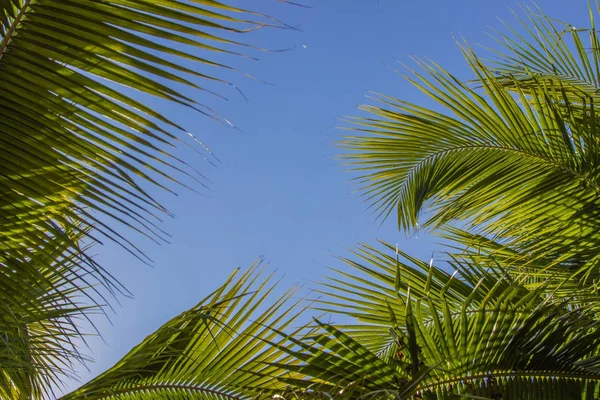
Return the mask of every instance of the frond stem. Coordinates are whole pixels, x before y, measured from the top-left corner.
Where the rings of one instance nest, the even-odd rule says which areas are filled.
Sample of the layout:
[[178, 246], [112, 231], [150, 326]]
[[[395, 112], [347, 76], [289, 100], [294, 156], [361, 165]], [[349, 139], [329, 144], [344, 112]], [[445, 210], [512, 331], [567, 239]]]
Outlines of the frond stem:
[[18, 26], [21, 22], [26, 12], [30, 5], [33, 0], [26, 0], [20, 9], [18, 14], [14, 20], [11, 24], [5, 35], [0, 43], [0, 59], [1, 61], [13, 37], [16, 32]]
[[526, 371], [522, 372], [509, 372], [489, 373], [467, 376], [461, 376], [433, 383], [419, 387], [418, 391], [430, 389], [462, 381], [474, 381], [486, 378], [506, 377], [521, 378], [543, 377], [554, 378], [577, 379], [600, 380], [600, 376], [596, 375], [572, 373], [544, 371]]
[[118, 390], [111, 390], [109, 397], [120, 394], [124, 394], [141, 391], [156, 390], [178, 390], [191, 391], [204, 392], [223, 397], [224, 398], [232, 400], [243, 400], [244, 398], [238, 395], [233, 395], [222, 391], [186, 384], [162, 384], [157, 384], [139, 385], [132, 388], [126, 388]]

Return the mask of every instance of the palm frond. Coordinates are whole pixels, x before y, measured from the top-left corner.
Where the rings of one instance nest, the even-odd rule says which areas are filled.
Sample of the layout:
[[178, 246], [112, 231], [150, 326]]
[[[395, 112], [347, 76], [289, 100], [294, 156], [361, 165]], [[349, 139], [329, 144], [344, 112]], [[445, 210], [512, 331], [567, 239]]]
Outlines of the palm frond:
[[[351, 270], [334, 269], [333, 274], [323, 284], [319, 291], [324, 297], [316, 306], [319, 310], [352, 317], [362, 325], [343, 326], [346, 332], [352, 332], [353, 337], [359, 334], [361, 343], [376, 354], [384, 354], [392, 343], [389, 333], [390, 314], [394, 316], [395, 323], [400, 326], [406, 326], [405, 303], [409, 289], [413, 298], [427, 298], [431, 305], [437, 308], [447, 307], [452, 310], [461, 310], [467, 301], [475, 307], [505, 291], [510, 290], [512, 284], [509, 276], [503, 273], [499, 268], [487, 270], [474, 263], [463, 262], [459, 259], [451, 259], [444, 264], [450, 273], [436, 265], [442, 260], [432, 260], [427, 263], [398, 250], [389, 244], [382, 242], [387, 251], [382, 251], [364, 244], [353, 252], [356, 259], [346, 258], [341, 259]], [[420, 311], [426, 316], [428, 305], [424, 305]], [[405, 302], [399, 301], [399, 292]]]
[[[440, 227], [452, 223], [462, 223], [469, 230], [502, 240], [521, 252], [538, 257], [555, 258], [557, 263], [580, 263], [579, 277], [586, 278], [597, 262], [599, 184], [597, 162], [599, 153], [596, 124], [597, 116], [593, 97], [575, 91], [570, 82], [557, 75], [551, 80], [531, 72], [528, 64], [518, 62], [532, 46], [541, 54], [547, 50], [544, 46], [563, 39], [547, 26], [543, 29], [535, 19], [536, 32], [546, 39], [537, 47], [533, 44], [514, 42], [508, 46], [524, 53], [514, 57], [515, 69], [522, 68], [522, 74], [530, 73], [526, 79], [509, 74], [506, 69], [487, 67], [468, 46], [460, 46], [476, 78], [477, 88], [462, 82], [432, 62], [416, 61], [425, 73], [413, 72], [408, 79], [447, 111], [438, 112], [387, 96], [380, 96], [381, 106], [362, 106], [374, 116], [354, 119], [355, 129], [364, 134], [349, 137], [341, 144], [348, 152], [344, 156], [352, 167], [359, 171], [363, 194], [375, 204], [381, 217], [396, 212], [401, 229], [410, 229], [420, 226]], [[431, 211], [431, 219], [420, 221], [423, 211]], [[550, 70], [557, 56], [544, 59]], [[569, 49], [561, 45], [557, 52]]]
[[[452, 276], [437, 267], [420, 262], [415, 265], [398, 264], [393, 254], [393, 248], [388, 245], [386, 251], [378, 251], [367, 247], [359, 252], [363, 260], [350, 262], [352, 269], [334, 276], [335, 287], [326, 286], [324, 292], [328, 297], [321, 303], [324, 309], [358, 318], [356, 324], [343, 326], [344, 333], [389, 364], [400, 367], [399, 378], [404, 374], [414, 377], [414, 371], [428, 370], [426, 376], [419, 377], [419, 383], [414, 389], [415, 396], [434, 399], [454, 398], [458, 395], [491, 398], [521, 398], [526, 393], [533, 398], [591, 398], [600, 388], [600, 360], [598, 356], [600, 336], [595, 308], [579, 304], [576, 296], [557, 296], [545, 286], [527, 287], [526, 282], [513, 279], [510, 274], [499, 274], [498, 269], [490, 270], [458, 259], [451, 263], [459, 271]], [[555, 387], [556, 393], [547, 395], [548, 385]], [[444, 277], [441, 285], [435, 283], [437, 275]], [[364, 275], [369, 275], [370, 284], [365, 284]], [[427, 277], [432, 277], [429, 286]]]
[[61, 386], [65, 379], [74, 378], [74, 364], [87, 361], [77, 345], [86, 340], [80, 329], [82, 320], [88, 319], [93, 312], [101, 312], [104, 303], [103, 294], [93, 288], [100, 283], [89, 270], [97, 267], [92, 260], [83, 255], [87, 249], [74, 248], [72, 244], [80, 241], [82, 234], [67, 230], [66, 235], [52, 238], [46, 247], [31, 252], [23, 259], [6, 259], [0, 266], [0, 398], [15, 399], [41, 398], [52, 393], [53, 389]]
[[[289, 338], [291, 343], [281, 349], [291, 355], [294, 363], [276, 365], [307, 377], [300, 379], [284, 375], [279, 379], [289, 387], [280, 394], [281, 398], [306, 399], [325, 399], [337, 398], [341, 399], [390, 398], [409, 398], [431, 369], [417, 364], [414, 371], [400, 363], [390, 363], [373, 353], [361, 343], [334, 326], [317, 320], [316, 327], [298, 338]], [[413, 355], [416, 361], [418, 354]]]
[[190, 165], [174, 156], [174, 149], [185, 140], [200, 141], [194, 135], [145, 103], [151, 97], [196, 111], [199, 117], [208, 117], [228, 125], [232, 124], [185, 88], [213, 97], [219, 95], [207, 89], [216, 82], [230, 88], [225, 72], [240, 72], [225, 63], [223, 56], [253, 58], [247, 54], [263, 50], [238, 40], [242, 35], [260, 27], [283, 25], [269, 17], [212, 0], [1, 0], [0, 5], [0, 221], [0, 336], [2, 340], [1, 398], [40, 397], [72, 371], [70, 363], [83, 358], [71, 340], [82, 335], [77, 329], [90, 310], [109, 302], [103, 297], [124, 290], [108, 272], [94, 262], [82, 249], [82, 243], [101, 242], [105, 237], [115, 241], [141, 260], [148, 260], [126, 232], [127, 228], [157, 242], [166, 236], [159, 226], [162, 217], [171, 213], [149, 195], [149, 188], [173, 191], [174, 187], [186, 187], [185, 180], [201, 186], [205, 178]]
[[227, 120], [184, 92], [185, 86], [208, 94], [204, 82], [218, 82], [229, 86], [222, 72], [236, 70], [223, 62], [211, 61], [211, 55], [223, 54], [235, 57], [248, 57], [243, 53], [261, 50], [234, 39], [253, 29], [269, 25], [282, 26], [274, 19], [212, 0], [181, 1], [119, 0], [11, 0], [0, 2], [0, 81], [3, 89], [0, 95], [1, 130], [0, 205], [0, 253], [18, 257], [32, 248], [43, 246], [50, 236], [59, 235], [52, 223], [77, 229], [81, 221], [94, 225], [98, 235], [111, 238], [138, 257], [148, 260], [118, 225], [128, 227], [157, 242], [165, 238], [158, 225], [161, 215], [171, 215], [147, 193], [150, 186], [170, 191], [189, 179], [203, 186], [203, 177], [188, 164], [172, 155], [174, 147], [184, 138], [199, 141], [192, 134], [129, 93], [133, 91], [167, 101], [230, 125]]
[[575, 26], [548, 17], [538, 8], [523, 7], [526, 20], [521, 19], [518, 14], [514, 13], [525, 33], [520, 34], [508, 25], [504, 25], [510, 33], [494, 32], [493, 36], [506, 51], [491, 50], [497, 57], [489, 63], [500, 82], [508, 88], [529, 92], [532, 86], [536, 86], [536, 81], [542, 80], [548, 83], [562, 86], [572, 102], [577, 103], [585, 97], [597, 102], [600, 83], [600, 43], [595, 22], [595, 14], [600, 8], [600, 3], [589, 2], [590, 26], [585, 28]]
[[277, 332], [286, 332], [298, 315], [290, 301], [294, 291], [290, 291], [270, 304], [267, 299], [277, 285], [259, 276], [257, 263], [238, 278], [231, 277], [225, 284], [193, 308], [172, 319], [136, 346], [113, 367], [72, 393], [65, 396], [61, 400], [88, 399], [133, 399], [150, 398], [191, 399], [246, 399], [269, 396], [282, 391], [286, 387], [276, 379], [284, 374], [290, 377], [300, 376], [274, 365], [279, 362], [288, 363], [289, 355], [269, 343], [278, 343], [282, 340]]

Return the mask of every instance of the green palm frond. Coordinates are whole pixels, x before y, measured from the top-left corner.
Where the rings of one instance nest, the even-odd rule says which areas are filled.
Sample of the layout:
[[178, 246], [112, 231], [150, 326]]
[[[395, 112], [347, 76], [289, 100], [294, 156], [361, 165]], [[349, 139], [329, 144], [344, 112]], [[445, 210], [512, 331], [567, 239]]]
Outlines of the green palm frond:
[[600, 5], [597, 1], [594, 7], [590, 1], [589, 6], [590, 25], [586, 28], [576, 27], [570, 24], [551, 19], [539, 9], [525, 8], [526, 22], [514, 13], [525, 33], [521, 34], [509, 26], [505, 25], [511, 34], [496, 32], [495, 37], [506, 51], [491, 50], [499, 57], [489, 63], [499, 79], [506, 87], [528, 92], [532, 86], [536, 86], [536, 81], [542, 80], [550, 84], [561, 84], [572, 102], [577, 103], [583, 98], [590, 98], [596, 102], [600, 85], [600, 43], [595, 22], [595, 13], [599, 10]]
[[[326, 285], [325, 293], [329, 296], [322, 305], [331, 311], [357, 317], [359, 324], [344, 326], [344, 331], [358, 343], [390, 365], [400, 366], [399, 377], [429, 368], [427, 375], [421, 378], [414, 395], [435, 399], [455, 398], [459, 395], [511, 399], [523, 398], [526, 392], [530, 398], [575, 399], [593, 398], [600, 389], [600, 335], [596, 309], [579, 305], [576, 297], [558, 297], [545, 286], [528, 289], [524, 283], [512, 280], [509, 274], [498, 275], [497, 270], [489, 272], [462, 261], [453, 261], [459, 272], [450, 276], [438, 268], [421, 262], [416, 265], [397, 264], [391, 245], [386, 252], [367, 248], [360, 251], [362, 261], [350, 262], [352, 270], [337, 275], [335, 288]], [[442, 285], [435, 284], [436, 276], [446, 277]], [[462, 302], [454, 302], [458, 292], [462, 294]], [[364, 281], [365, 274], [369, 276], [370, 285]], [[375, 297], [373, 288], [378, 288], [379, 295]], [[471, 276], [468, 271], [480, 270]], [[546, 393], [549, 387], [554, 388], [552, 393]]]
[[[389, 333], [390, 314], [394, 315], [395, 323], [402, 327], [407, 324], [403, 303], [398, 301], [398, 292], [403, 293], [404, 299], [409, 289], [413, 298], [427, 298], [431, 307], [459, 310], [468, 302], [477, 307], [490, 298], [510, 289], [512, 284], [508, 276], [499, 269], [487, 270], [474, 263], [461, 262], [458, 258], [447, 263], [452, 270], [450, 273], [436, 266], [439, 261], [426, 263], [398, 250], [394, 256], [394, 247], [382, 242], [388, 251], [384, 252], [364, 244], [353, 252], [356, 259], [345, 258], [341, 259], [351, 270], [333, 269], [334, 274], [323, 283], [320, 293], [325, 296], [319, 303], [318, 309], [352, 317], [363, 325], [357, 326], [344, 326], [348, 333], [358, 329], [352, 336], [359, 335], [361, 343], [376, 354], [384, 354], [392, 343]], [[424, 305], [420, 311], [426, 314], [428, 305]]]
[[[399, 226], [408, 229], [419, 225], [419, 215], [428, 201], [436, 212], [427, 224], [438, 225], [458, 218], [470, 220], [473, 225], [488, 222], [501, 216], [506, 222], [506, 209], [518, 202], [524, 209], [532, 203], [533, 189], [537, 193], [546, 187], [571, 189], [567, 192], [575, 197], [573, 185], [580, 189], [587, 182], [590, 186], [589, 192], [594, 193], [595, 183], [579, 171], [583, 162], [573, 158], [578, 144], [574, 141], [593, 137], [587, 126], [572, 126], [569, 130], [580, 129], [571, 134], [567, 133], [567, 121], [558, 117], [551, 100], [560, 97], [561, 93], [539, 84], [539, 103], [532, 106], [522, 107], [520, 101], [503, 88], [470, 50], [465, 49], [465, 54], [475, 72], [480, 75], [489, 98], [485, 98], [436, 66], [420, 63], [428, 75], [416, 75], [420, 82], [413, 82], [434, 99], [447, 106], [454, 116], [438, 113], [397, 99], [382, 97], [383, 108], [368, 106], [363, 108], [380, 118], [357, 118], [358, 129], [370, 135], [350, 137], [342, 144], [352, 152], [346, 156], [356, 168], [365, 172], [362, 180], [366, 194], [376, 201], [383, 216], [397, 209]], [[565, 200], [564, 205], [556, 198], [557, 205], [567, 209], [571, 204]], [[515, 193], [518, 189], [524, 189], [518, 197]], [[496, 199], [505, 201], [492, 204]]]
[[82, 319], [88, 319], [92, 312], [100, 312], [104, 302], [103, 295], [93, 288], [99, 283], [88, 270], [96, 268], [93, 261], [83, 255], [88, 249], [73, 248], [72, 244], [80, 241], [83, 234], [67, 229], [65, 235], [50, 239], [46, 247], [31, 252], [23, 259], [6, 259], [0, 268], [0, 398], [21, 399], [42, 398], [65, 381], [74, 377], [74, 364], [86, 362], [86, 358], [79, 351], [78, 343], [85, 342], [85, 338], [79, 327]]
[[279, 344], [282, 339], [279, 332], [286, 332], [298, 315], [290, 301], [295, 291], [291, 290], [273, 302], [267, 302], [276, 286], [260, 276], [257, 264], [235, 280], [233, 275], [225, 284], [193, 308], [172, 319], [134, 348], [113, 367], [72, 393], [65, 396], [61, 400], [88, 399], [145, 399], [149, 398], [190, 399], [246, 399], [270, 396], [281, 391], [286, 387], [276, 379], [282, 375], [301, 378], [299, 374], [291, 373], [275, 365], [277, 363], [290, 363], [289, 356], [271, 343]]
[[[376, 205], [381, 217], [397, 212], [399, 226], [405, 230], [420, 226], [438, 227], [460, 221], [469, 229], [500, 240], [520, 251], [538, 257], [555, 258], [556, 263], [577, 263], [581, 265], [580, 276], [585, 278], [597, 261], [598, 228], [600, 224], [598, 216], [600, 184], [597, 160], [600, 153], [597, 140], [596, 109], [593, 97], [574, 90], [573, 85], [559, 75], [551, 79], [531, 71], [526, 61], [519, 63], [535, 47], [542, 55], [550, 44], [564, 39], [545, 24], [542, 31], [542, 20], [534, 20], [541, 42], [532, 44], [517, 42], [508, 45], [516, 51], [527, 48], [510, 60], [528, 79], [510, 74], [506, 67], [487, 67], [470, 48], [462, 45], [462, 51], [476, 78], [476, 88], [462, 82], [436, 64], [417, 61], [424, 73], [413, 72], [409, 80], [447, 111], [438, 112], [387, 96], [380, 96], [381, 106], [362, 106], [373, 116], [353, 119], [355, 129], [364, 134], [349, 137], [341, 143], [348, 152], [344, 156], [359, 173], [364, 195]], [[548, 69], [555, 68], [553, 62], [561, 58], [557, 55], [544, 60]], [[431, 211], [431, 217], [425, 221], [419, 221], [424, 211]], [[559, 51], [568, 51], [562, 44]]]
[[192, 167], [172, 154], [184, 140], [201, 141], [146, 103], [149, 98], [166, 101], [228, 125], [232, 124], [205, 104], [205, 99], [190, 93], [219, 97], [208, 86], [236, 87], [225, 79], [229, 72], [240, 72], [226, 64], [228, 57], [253, 58], [247, 54], [263, 50], [241, 41], [241, 36], [257, 28], [283, 25], [269, 17], [212, 0], [0, 0], [0, 217], [0, 337], [1, 341], [0, 398], [40, 398], [72, 372], [71, 363], [83, 359], [73, 341], [82, 339], [80, 320], [109, 301], [103, 297], [125, 290], [84, 252], [81, 246], [109, 238], [143, 260], [147, 260], [125, 229], [136, 232], [154, 241], [162, 241], [165, 235], [159, 226], [162, 217], [171, 214], [147, 193], [154, 187], [169, 191], [188, 182], [203, 186], [203, 176]]
[[[529, 288], [534, 288], [542, 285], [559, 297], [565, 297], [576, 296], [579, 303], [591, 307], [597, 307], [600, 300], [598, 292], [598, 286], [600, 279], [596, 270], [577, 260], [572, 260], [568, 262], [556, 263], [556, 257], [534, 257], [501, 241], [496, 241], [484, 236], [476, 234], [451, 226], [446, 226], [440, 234], [451, 243], [447, 248], [454, 258], [469, 263], [485, 266], [490, 269], [499, 268]], [[586, 279], [580, 279], [578, 272], [587, 268]]]
[[201, 186], [203, 178], [194, 168], [172, 155], [172, 150], [182, 138], [193, 135], [128, 92], [134, 91], [179, 105], [228, 124], [227, 120], [196, 99], [184, 93], [186, 87], [207, 93], [206, 82], [230, 83], [219, 76], [235, 68], [210, 59], [220, 54], [246, 58], [245, 52], [258, 50], [236, 39], [246, 32], [271, 24], [282, 25], [265, 16], [211, 0], [134, 0], [6, 0], [0, 2], [0, 109], [1, 117], [0, 192], [0, 253], [18, 257], [31, 248], [43, 246], [49, 236], [58, 234], [52, 223], [77, 229], [81, 221], [94, 225], [98, 235], [113, 239], [137, 256], [145, 259], [142, 253], [117, 225], [126, 226], [156, 242], [165, 236], [158, 226], [161, 216], [170, 214], [148, 194], [147, 189], [152, 186], [172, 191], [173, 185], [184, 185], [182, 178], [194, 180]]
[[319, 399], [334, 398], [338, 399], [391, 398], [408, 399], [432, 369], [418, 364], [417, 353], [413, 354], [416, 363], [414, 371], [409, 368], [405, 371], [406, 363], [390, 363], [373, 353], [361, 343], [334, 326], [317, 320], [316, 328], [297, 338], [290, 338], [290, 342], [296, 347], [287, 346], [282, 349], [289, 354], [296, 363], [292, 364], [276, 364], [281, 367], [306, 376], [303, 380], [283, 375], [279, 380], [289, 385], [279, 396], [292, 399]]

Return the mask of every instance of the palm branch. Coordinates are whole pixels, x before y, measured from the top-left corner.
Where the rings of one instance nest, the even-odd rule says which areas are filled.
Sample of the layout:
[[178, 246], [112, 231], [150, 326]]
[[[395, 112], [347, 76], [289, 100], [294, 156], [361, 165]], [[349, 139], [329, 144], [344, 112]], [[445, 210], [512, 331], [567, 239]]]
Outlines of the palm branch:
[[[433, 62], [416, 61], [424, 72], [411, 71], [408, 79], [446, 111], [439, 112], [387, 96], [378, 96], [382, 106], [362, 106], [372, 116], [352, 119], [360, 135], [349, 136], [341, 145], [349, 152], [343, 156], [358, 172], [364, 195], [373, 202], [382, 218], [396, 212], [399, 226], [404, 230], [422, 226], [436, 228], [459, 223], [466, 229], [494, 239], [524, 254], [553, 260], [556, 265], [579, 265], [572, 271], [587, 280], [597, 262], [599, 193], [598, 176], [598, 153], [595, 98], [597, 92], [596, 75], [589, 71], [598, 67], [595, 30], [591, 34], [592, 55], [588, 56], [579, 38], [580, 31], [564, 34], [547, 18], [531, 14], [533, 29], [526, 25], [537, 38], [529, 40], [519, 37], [506, 45], [513, 52], [496, 63], [486, 64], [465, 44], [461, 49], [476, 78], [474, 82], [464, 83]], [[574, 38], [575, 46], [566, 45], [567, 37]]]
[[74, 248], [72, 244], [80, 242], [84, 233], [66, 228], [63, 236], [50, 238], [44, 248], [30, 252], [25, 258], [6, 258], [0, 269], [0, 398], [21, 399], [41, 398], [51, 394], [67, 380], [75, 377], [74, 366], [78, 363], [84, 363], [88, 360], [79, 350], [80, 345], [85, 342], [85, 335], [79, 330], [82, 320], [89, 319], [93, 312], [102, 312], [101, 308], [106, 302], [103, 293], [93, 287], [103, 285], [91, 271], [98, 268], [92, 259], [85, 256], [87, 248]]
[[0, 178], [0, 253], [17, 257], [33, 248], [44, 246], [50, 236], [60, 235], [57, 225], [79, 230], [81, 222], [96, 227], [91, 239], [98, 240], [103, 236], [114, 240], [137, 257], [148, 260], [119, 226], [125, 226], [155, 241], [165, 237], [158, 224], [162, 216], [171, 214], [147, 192], [153, 187], [170, 191], [190, 180], [202, 185], [203, 177], [189, 165], [172, 154], [174, 148], [192, 134], [140, 100], [145, 95], [172, 103], [229, 124], [225, 119], [183, 89], [187, 87], [209, 94], [207, 85], [215, 82], [230, 85], [223, 77], [225, 71], [235, 71], [234, 67], [210, 59], [219, 54], [249, 58], [245, 53], [260, 50], [238, 40], [242, 34], [267, 25], [282, 26], [271, 18], [215, 1], [147, 0], [5, 0], [0, 3], [0, 78], [3, 90], [0, 96], [2, 143]]
[[[351, 269], [343, 272], [338, 271], [323, 288], [325, 296], [320, 309], [355, 318], [356, 323], [337, 326], [364, 349], [395, 370], [397, 378], [405, 384], [411, 379], [417, 378], [411, 396], [399, 396], [395, 386], [384, 382], [379, 387], [371, 386], [373, 398], [424, 398], [439, 399], [454, 398], [519, 399], [523, 398], [592, 399], [600, 389], [600, 360], [598, 356], [600, 341], [596, 309], [579, 303], [576, 296], [560, 296], [543, 286], [528, 288], [525, 282], [513, 279], [510, 274], [463, 260], [455, 260], [451, 264], [457, 271], [451, 275], [439, 267], [415, 260], [400, 252], [394, 253], [393, 247], [387, 244], [385, 250], [377, 250], [367, 246], [358, 250], [361, 260], [347, 261]], [[371, 371], [359, 370], [366, 376], [384, 376]]]
[[[544, 257], [533, 256], [503, 241], [494, 240], [487, 237], [454, 227], [448, 225], [439, 234], [448, 241], [447, 251], [451, 253], [454, 259], [464, 261], [472, 264], [485, 265], [489, 268], [497, 268], [510, 275], [516, 280], [522, 281], [527, 288], [534, 288], [542, 285], [559, 297], [576, 296], [580, 304], [585, 304], [589, 307], [597, 307], [599, 303], [598, 290], [599, 277], [597, 271], [582, 263], [574, 260], [557, 264], [555, 255]], [[579, 273], [582, 269], [586, 269], [586, 279], [580, 279]]]
[[576, 104], [586, 98], [594, 101], [598, 100], [598, 88], [600, 84], [600, 54], [598, 33], [596, 29], [595, 16], [599, 6], [599, 2], [588, 2], [590, 25], [586, 28], [576, 27], [571, 24], [547, 17], [539, 8], [524, 7], [525, 21], [517, 13], [513, 13], [524, 33], [520, 33], [505, 23], [508, 33], [496, 31], [493, 36], [504, 50], [490, 49], [497, 57], [487, 63], [505, 87], [527, 92], [541, 80], [550, 85], [560, 85], [569, 97], [571, 102]]
[[284, 26], [270, 17], [211, 0], [1, 0], [0, 5], [0, 142], [0, 280], [2, 359], [0, 366], [0, 398], [41, 398], [73, 371], [70, 363], [83, 359], [74, 341], [81, 339], [80, 318], [87, 318], [88, 312], [110, 302], [105, 297], [123, 290], [119, 283], [84, 251], [88, 244], [110, 238], [144, 261], [148, 260], [127, 232], [135, 232], [157, 242], [166, 236], [159, 226], [162, 217], [172, 215], [148, 193], [155, 189], [171, 191], [178, 187], [204, 185], [204, 177], [190, 165], [174, 156], [174, 149], [190, 140], [203, 144], [193, 134], [150, 106], [145, 101], [151, 97], [190, 110], [229, 126], [230, 122], [206, 105], [210, 97], [222, 97], [209, 89], [215, 86], [236, 87], [225, 78], [237, 70], [226, 63], [235, 57], [251, 58], [259, 49], [240, 39], [246, 33], [265, 26]]
[[297, 302], [290, 302], [296, 290], [292, 289], [274, 300], [270, 300], [278, 284], [270, 282], [270, 277], [263, 278], [258, 263], [237, 278], [233, 274], [228, 281], [194, 307], [169, 321], [135, 347], [110, 369], [73, 392], [61, 398], [61, 400], [92, 399], [130, 399], [153, 398], [186, 399], [237, 399], [268, 398], [283, 391], [286, 385], [277, 379], [283, 375], [300, 379], [301, 375], [276, 366], [276, 363], [294, 364], [288, 354], [278, 348], [277, 344], [284, 341], [279, 332], [293, 333], [292, 325], [302, 309], [296, 308]]
[[306, 333], [295, 337], [287, 337], [287, 343], [278, 347], [291, 356], [292, 363], [279, 363], [275, 365], [294, 373], [299, 374], [301, 378], [283, 374], [278, 380], [287, 385], [286, 390], [279, 394], [280, 398], [303, 399], [365, 399], [410, 398], [424, 378], [431, 372], [432, 368], [417, 365], [415, 371], [405, 371], [374, 353], [360, 341], [347, 334], [333, 324], [315, 320], [315, 326]]

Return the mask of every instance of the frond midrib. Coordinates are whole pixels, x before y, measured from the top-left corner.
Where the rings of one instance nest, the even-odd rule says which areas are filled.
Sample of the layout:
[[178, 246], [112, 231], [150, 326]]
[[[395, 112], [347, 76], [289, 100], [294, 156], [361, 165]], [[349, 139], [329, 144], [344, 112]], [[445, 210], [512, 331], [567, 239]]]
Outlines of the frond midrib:
[[484, 151], [498, 151], [511, 152], [529, 158], [537, 160], [542, 164], [546, 164], [554, 168], [563, 170], [580, 179], [584, 180], [599, 191], [600, 191], [600, 185], [594, 181], [589, 181], [589, 178], [563, 164], [557, 162], [543, 156], [517, 148], [495, 144], [484, 143], [480, 144], [476, 144], [456, 146], [449, 147], [433, 152], [422, 158], [414, 165], [410, 169], [403, 180], [407, 181], [410, 176], [414, 176], [417, 172], [416, 171], [425, 163], [431, 160], [445, 155], [449, 153], [465, 151], [479, 150]]
[[244, 400], [247, 398], [240, 395], [235, 395], [222, 390], [218, 390], [192, 384], [161, 383], [138, 385], [132, 387], [120, 389], [111, 389], [109, 394], [101, 395], [98, 400], [115, 398], [121, 395], [125, 395], [137, 392], [160, 391], [168, 390], [170, 391], [174, 390], [200, 392], [208, 393], [214, 395], [220, 396], [227, 399], [234, 400]]
[[484, 379], [497, 378], [545, 378], [568, 379], [579, 379], [600, 381], [600, 374], [592, 375], [594, 374], [560, 372], [546, 371], [539, 371], [534, 370], [530, 371], [515, 372], [513, 371], [505, 372], [501, 372], [483, 373], [475, 375], [463, 375], [450, 378], [423, 385], [418, 388], [418, 391], [433, 389], [438, 388], [463, 381], [476, 381]]
[[26, 13], [32, 2], [36, 0], [26, 0], [20, 9], [18, 14], [12, 22], [6, 34], [2, 39], [0, 43], [0, 61], [3, 57], [8, 48], [8, 46], [12, 40], [16, 32], [19, 25], [22, 21]]

